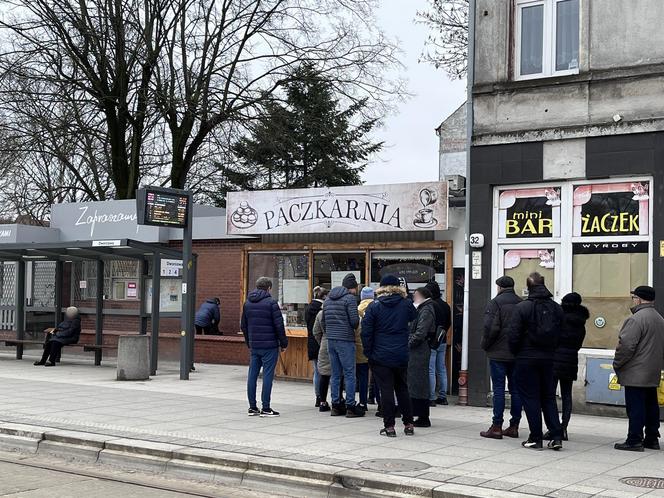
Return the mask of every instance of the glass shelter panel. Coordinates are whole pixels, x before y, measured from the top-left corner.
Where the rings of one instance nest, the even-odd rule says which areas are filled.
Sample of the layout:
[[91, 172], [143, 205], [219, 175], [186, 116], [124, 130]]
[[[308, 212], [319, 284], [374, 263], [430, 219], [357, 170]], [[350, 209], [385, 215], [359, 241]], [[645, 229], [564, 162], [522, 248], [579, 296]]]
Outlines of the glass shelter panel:
[[313, 286], [321, 286], [330, 289], [340, 285], [345, 275], [349, 273], [354, 273], [360, 286], [364, 285], [365, 279], [365, 253], [345, 253], [327, 252], [327, 253], [314, 253]]

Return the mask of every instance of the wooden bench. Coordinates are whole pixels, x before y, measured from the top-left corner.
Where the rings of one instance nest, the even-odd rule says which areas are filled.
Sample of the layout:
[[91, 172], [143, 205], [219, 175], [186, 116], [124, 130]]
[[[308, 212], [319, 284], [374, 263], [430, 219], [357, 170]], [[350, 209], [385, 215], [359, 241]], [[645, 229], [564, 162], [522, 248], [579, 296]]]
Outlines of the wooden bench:
[[[85, 352], [95, 352], [95, 365], [97, 366], [101, 365], [102, 353], [105, 350], [116, 350], [118, 346], [104, 345], [98, 345], [82, 343], [78, 343], [74, 344], [70, 344], [63, 346], [70, 348], [81, 348]], [[4, 342], [5, 346], [12, 347], [16, 347], [28, 345], [43, 345], [45, 341], [31, 340], [5, 339]]]

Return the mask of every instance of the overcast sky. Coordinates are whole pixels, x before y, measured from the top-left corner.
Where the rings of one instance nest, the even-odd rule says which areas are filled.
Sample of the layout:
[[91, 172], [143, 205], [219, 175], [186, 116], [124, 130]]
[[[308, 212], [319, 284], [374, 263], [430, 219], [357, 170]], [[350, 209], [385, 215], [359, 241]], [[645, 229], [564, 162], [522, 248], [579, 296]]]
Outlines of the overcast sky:
[[465, 100], [465, 81], [450, 81], [445, 72], [427, 64], [419, 64], [418, 60], [427, 34], [427, 28], [414, 22], [416, 10], [426, 8], [426, 0], [382, 0], [378, 20], [385, 32], [391, 37], [399, 40], [402, 52], [402, 62], [406, 67], [405, 73], [408, 79], [408, 90], [413, 96], [400, 105], [395, 115], [387, 117], [383, 128], [376, 133], [377, 139], [386, 142], [383, 151], [366, 169], [363, 178], [367, 184], [411, 182], [438, 179], [438, 141], [434, 129]]

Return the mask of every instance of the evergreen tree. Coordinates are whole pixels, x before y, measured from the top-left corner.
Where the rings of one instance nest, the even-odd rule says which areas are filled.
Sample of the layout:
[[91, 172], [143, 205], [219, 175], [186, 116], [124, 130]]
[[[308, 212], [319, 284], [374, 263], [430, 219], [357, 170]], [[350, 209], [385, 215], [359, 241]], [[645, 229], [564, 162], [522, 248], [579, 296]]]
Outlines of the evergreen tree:
[[360, 174], [365, 169], [368, 159], [382, 148], [382, 143], [371, 141], [369, 135], [376, 125], [376, 119], [366, 119], [361, 115], [367, 100], [356, 101], [346, 108], [342, 109], [333, 85], [310, 64], [305, 64], [295, 71], [286, 85], [284, 102], [272, 101], [264, 106], [265, 113], [252, 128], [250, 135], [235, 144], [234, 151], [241, 163], [245, 172], [250, 171], [254, 176], [253, 187], [258, 189], [281, 188], [297, 188], [354, 185], [361, 184]]

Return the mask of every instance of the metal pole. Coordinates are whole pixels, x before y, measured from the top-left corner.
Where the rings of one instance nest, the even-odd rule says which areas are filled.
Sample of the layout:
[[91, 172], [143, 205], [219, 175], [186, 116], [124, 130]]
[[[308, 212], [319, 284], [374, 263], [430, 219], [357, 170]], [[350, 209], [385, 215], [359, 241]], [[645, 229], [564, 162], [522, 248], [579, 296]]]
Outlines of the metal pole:
[[[95, 310], [96, 314], [95, 319], [95, 345], [100, 347], [103, 343], [103, 308], [104, 286], [104, 262], [101, 258], [96, 261], [96, 297]], [[102, 356], [102, 350], [99, 348], [95, 350], [95, 365], [98, 366], [101, 364]]]
[[148, 262], [146, 258], [139, 261], [139, 268], [140, 282], [139, 286], [140, 290], [139, 306], [140, 322], [140, 329], [139, 331], [140, 335], [147, 335], [147, 322], [146, 299], [146, 289], [148, 266]]
[[180, 358], [180, 380], [189, 380], [190, 366], [188, 344], [191, 339], [191, 326], [192, 320], [189, 290], [189, 284], [193, 268], [192, 253], [192, 235], [193, 205], [191, 193], [188, 193], [188, 199], [187, 220], [186, 225], [183, 231], [183, 259], [182, 282], [182, 300]]
[[56, 261], [55, 266], [55, 276], [54, 309], [54, 326], [57, 327], [61, 320], [61, 316], [63, 303], [63, 287], [64, 265], [64, 261]]
[[[195, 317], [196, 293], [197, 263], [197, 257], [193, 254], [193, 268], [190, 276], [189, 301], [190, 305], [189, 307], [190, 317]], [[195, 345], [195, 329], [190, 325], [188, 331], [189, 340], [188, 347], [190, 366], [190, 370], [194, 371]]]
[[[18, 341], [24, 340], [25, 334], [25, 296], [26, 268], [25, 261], [21, 259], [17, 262], [16, 273], [16, 286], [15, 309], [15, 325]], [[22, 359], [23, 353], [23, 345], [19, 343], [16, 349], [16, 357], [18, 360]]]
[[151, 336], [150, 359], [150, 375], [156, 375], [158, 364], [159, 320], [160, 322], [160, 281], [161, 255], [158, 251], [153, 254], [152, 286], [151, 309]]
[[476, 0], [470, 0], [469, 8], [467, 82], [466, 120], [467, 132], [466, 157], [466, 183], [465, 232], [464, 285], [463, 316], [461, 367], [459, 374], [459, 398], [458, 405], [468, 405], [468, 370], [469, 326], [470, 260], [470, 248], [469, 244], [470, 224], [471, 170], [471, 151], [473, 132], [473, 98], [475, 35]]

